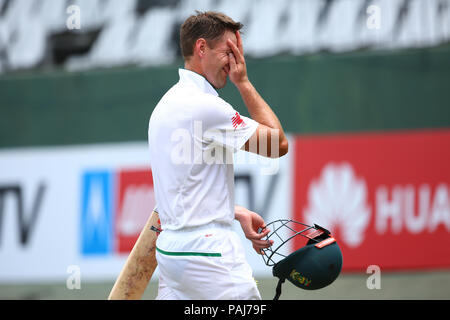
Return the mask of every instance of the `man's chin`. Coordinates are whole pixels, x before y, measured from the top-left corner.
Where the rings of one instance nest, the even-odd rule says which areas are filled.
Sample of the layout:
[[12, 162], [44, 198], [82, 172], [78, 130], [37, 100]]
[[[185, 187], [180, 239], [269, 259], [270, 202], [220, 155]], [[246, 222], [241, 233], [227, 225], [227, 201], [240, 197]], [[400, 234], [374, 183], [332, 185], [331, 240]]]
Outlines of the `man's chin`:
[[217, 90], [221, 89], [225, 87], [227, 83], [227, 79], [224, 80], [224, 81], [220, 83], [212, 84], [213, 87]]
[[221, 89], [225, 87], [227, 83], [226, 79], [224, 82], [218, 89]]

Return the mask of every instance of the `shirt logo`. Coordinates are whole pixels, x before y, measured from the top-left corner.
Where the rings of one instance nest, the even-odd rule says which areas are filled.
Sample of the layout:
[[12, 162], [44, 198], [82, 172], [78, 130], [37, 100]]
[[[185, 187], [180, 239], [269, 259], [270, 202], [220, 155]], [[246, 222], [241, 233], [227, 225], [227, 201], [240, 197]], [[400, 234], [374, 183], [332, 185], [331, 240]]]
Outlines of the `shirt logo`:
[[245, 127], [246, 125], [245, 123], [241, 118], [238, 112], [236, 112], [234, 116], [231, 118], [234, 129], [238, 129], [236, 128], [239, 126]]

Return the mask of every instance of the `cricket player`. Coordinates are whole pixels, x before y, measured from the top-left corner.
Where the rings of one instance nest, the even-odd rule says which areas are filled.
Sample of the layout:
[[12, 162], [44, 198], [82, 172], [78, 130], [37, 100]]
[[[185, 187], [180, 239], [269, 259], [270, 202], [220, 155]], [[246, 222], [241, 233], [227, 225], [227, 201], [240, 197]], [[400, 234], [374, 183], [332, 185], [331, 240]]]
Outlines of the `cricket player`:
[[[242, 24], [221, 13], [213, 12], [197, 12], [182, 24], [180, 34], [180, 44], [185, 63], [184, 68], [179, 70], [179, 80], [160, 100], [150, 117], [148, 139], [155, 194], [162, 230], [156, 242], [156, 257], [159, 268], [159, 285], [157, 299], [181, 300], [226, 299], [262, 299], [253, 278], [251, 268], [246, 260], [241, 238], [231, 229], [235, 219], [239, 222], [245, 235], [257, 253], [261, 254], [261, 249], [269, 247], [273, 243], [261, 239], [270, 232], [267, 228], [258, 234], [258, 229], [266, 227], [263, 218], [256, 213], [234, 204], [234, 189], [233, 154], [241, 149], [274, 158], [282, 156], [288, 152], [288, 142], [278, 118], [252, 85], [248, 77], [240, 32]], [[227, 77], [237, 87], [251, 117], [241, 116], [231, 105], [219, 97], [217, 90], [223, 88], [227, 82]]]

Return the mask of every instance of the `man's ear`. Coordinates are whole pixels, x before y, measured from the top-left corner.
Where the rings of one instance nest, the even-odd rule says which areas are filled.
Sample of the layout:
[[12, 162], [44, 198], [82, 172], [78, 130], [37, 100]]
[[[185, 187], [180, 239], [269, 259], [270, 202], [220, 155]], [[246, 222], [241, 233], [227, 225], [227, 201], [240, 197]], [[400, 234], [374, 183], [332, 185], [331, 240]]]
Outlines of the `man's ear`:
[[204, 38], [200, 38], [196, 41], [194, 49], [196, 54], [201, 58], [203, 58], [205, 54], [207, 48], [207, 44], [205, 39]]

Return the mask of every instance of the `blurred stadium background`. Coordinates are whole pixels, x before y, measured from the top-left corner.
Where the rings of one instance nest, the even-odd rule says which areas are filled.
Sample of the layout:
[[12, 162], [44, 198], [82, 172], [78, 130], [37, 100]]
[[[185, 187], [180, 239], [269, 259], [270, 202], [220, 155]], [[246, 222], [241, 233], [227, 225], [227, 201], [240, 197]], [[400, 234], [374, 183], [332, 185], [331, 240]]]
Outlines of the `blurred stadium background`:
[[[196, 10], [218, 10], [245, 24], [243, 38], [250, 79], [279, 116], [290, 137], [290, 153], [278, 161], [270, 161], [240, 153], [236, 155], [236, 201], [263, 215], [266, 221], [290, 217], [308, 223], [318, 223], [330, 229], [337, 238], [345, 255], [342, 275], [331, 286], [315, 292], [303, 292], [286, 282], [280, 299], [450, 299], [450, 0], [244, 0], [0, 0], [0, 299], [105, 299], [154, 203], [152, 182], [147, 157], [147, 129], [149, 117], [160, 96], [178, 80], [177, 69], [183, 66], [178, 47], [178, 33], [181, 22]], [[246, 243], [247, 254], [264, 299], [273, 299], [276, 283], [271, 271]], [[248, 114], [235, 88], [230, 84], [219, 93], [243, 114]], [[156, 295], [157, 271], [144, 297], [151, 300]]]

